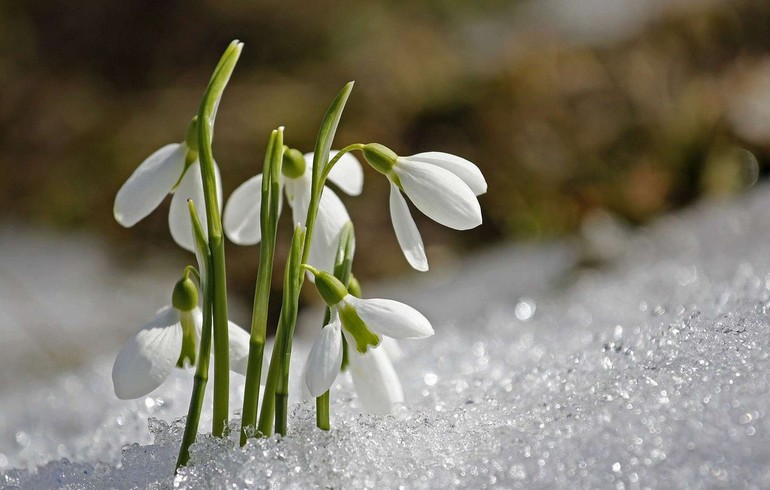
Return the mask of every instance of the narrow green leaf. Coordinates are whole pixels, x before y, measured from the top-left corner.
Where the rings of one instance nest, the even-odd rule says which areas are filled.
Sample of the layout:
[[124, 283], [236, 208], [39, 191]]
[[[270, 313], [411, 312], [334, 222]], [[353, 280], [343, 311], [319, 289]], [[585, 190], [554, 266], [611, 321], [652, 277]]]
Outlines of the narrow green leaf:
[[258, 401], [266, 336], [268, 307], [272, 277], [278, 215], [278, 205], [280, 197], [280, 176], [283, 152], [283, 127], [271, 132], [266, 153], [263, 171], [260, 225], [262, 233], [262, 244], [260, 250], [260, 262], [257, 276], [252, 318], [249, 355], [244, 393], [240, 443], [243, 447], [249, 436], [248, 430], [257, 423]]
[[290, 249], [290, 254], [286, 266], [284, 288], [284, 294], [281, 318], [284, 323], [279, 328], [282, 339], [280, 344], [282, 348], [278, 364], [277, 380], [275, 392], [275, 426], [276, 432], [286, 436], [287, 427], [288, 388], [289, 384], [291, 352], [294, 332], [297, 318], [299, 294], [301, 287], [304, 272], [301, 267], [303, 247], [305, 239], [305, 231], [303, 227], [296, 225]]
[[215, 164], [212, 146], [214, 121], [221, 97], [240, 55], [243, 44], [234, 40], [227, 48], [214, 72], [201, 101], [198, 116], [198, 145], [200, 166], [207, 214], [208, 242], [211, 253], [212, 277], [211, 286], [213, 290], [213, 332], [215, 356], [214, 365], [214, 397], [212, 423], [212, 433], [216, 436], [222, 436], [229, 417], [229, 341], [227, 313], [227, 289], [223, 234], [217, 192]]
[[233, 40], [223, 54], [218, 64], [213, 73], [204, 95], [199, 116], [204, 117], [207, 122], [212, 125], [224, 90], [233, 72], [238, 60], [243, 47], [243, 43], [237, 40]]
[[335, 98], [327, 111], [319, 130], [314, 151], [313, 184], [315, 185], [318, 181], [324, 166], [326, 165], [340, 119], [346, 103], [355, 83], [351, 81], [345, 85]]

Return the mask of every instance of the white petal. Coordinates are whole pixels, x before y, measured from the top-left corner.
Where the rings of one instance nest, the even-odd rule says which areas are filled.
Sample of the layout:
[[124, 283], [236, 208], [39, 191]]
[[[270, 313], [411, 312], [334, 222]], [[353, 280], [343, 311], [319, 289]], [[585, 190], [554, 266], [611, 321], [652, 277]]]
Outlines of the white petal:
[[[229, 354], [230, 360], [230, 370], [240, 374], [245, 375], [247, 370], [250, 344], [250, 337], [249, 333], [232, 321], [228, 321]], [[201, 309], [197, 307], [193, 311], [198, 345], [200, 345], [200, 339], [202, 331], [203, 318]], [[264, 358], [263, 363], [262, 377], [266, 377], [267, 358]], [[212, 344], [211, 356], [214, 357], [213, 344], [213, 339]]]
[[302, 226], [305, 226], [307, 210], [309, 204], [312, 184], [310, 179], [307, 174], [295, 179], [286, 179], [285, 188], [287, 200], [292, 209], [293, 226], [298, 223]]
[[410, 161], [427, 163], [438, 166], [447, 170], [459, 177], [472, 190], [476, 196], [483, 194], [487, 192], [487, 183], [479, 168], [471, 162], [461, 157], [447, 153], [439, 152], [426, 152], [406, 157]]
[[321, 197], [314, 231], [310, 251], [308, 257], [308, 263], [318, 269], [333, 272], [341, 234], [344, 226], [349, 222], [350, 218], [343, 203], [331, 189], [325, 187]]
[[407, 260], [412, 267], [419, 271], [426, 271], [429, 269], [424, 247], [419, 231], [411, 215], [406, 202], [398, 188], [391, 182], [390, 203], [390, 207], [391, 219], [398, 242]]
[[383, 349], [386, 353], [391, 361], [397, 361], [403, 358], [404, 354], [401, 348], [396, 340], [387, 336], [383, 336], [381, 343], [379, 347]]
[[[353, 154], [348, 152], [341, 156], [328, 175], [328, 179], [348, 195], [356, 196], [361, 194], [363, 186], [363, 170], [359, 161]], [[336, 155], [339, 151], [330, 151], [330, 159]]]
[[[341, 230], [350, 218], [341, 200], [330, 188], [324, 187], [319, 204], [318, 212], [310, 250], [308, 257], [308, 263], [320, 270], [333, 271]], [[288, 179], [286, 184], [287, 198], [292, 208], [293, 224], [305, 225], [311, 190], [310, 179], [304, 176], [297, 179]], [[314, 280], [312, 274], [308, 273], [308, 279]]]
[[409, 339], [419, 339], [432, 336], [434, 332], [430, 322], [417, 310], [403, 303], [387, 299], [362, 299], [356, 298], [348, 294], [343, 300], [354, 308], [369, 329], [375, 332], [389, 337]]
[[320, 396], [329, 390], [340, 370], [342, 359], [342, 350], [341, 327], [338, 319], [325, 326], [315, 341], [308, 357], [305, 370], [305, 382], [310, 394], [314, 397]]
[[380, 415], [386, 415], [392, 412], [393, 404], [403, 402], [403, 391], [398, 377], [385, 351], [381, 348], [375, 348], [362, 355], [352, 354], [349, 358], [350, 371], [354, 386], [358, 395], [359, 404], [364, 411]]
[[184, 169], [187, 147], [183, 144], [169, 144], [159, 149], [142, 162], [120, 189], [116, 196], [113, 209], [115, 218], [123, 227], [131, 227], [154, 210], [172, 189], [179, 179]]
[[400, 158], [394, 169], [400, 180], [404, 191], [418, 209], [435, 221], [445, 226], [459, 230], [466, 230], [480, 225], [482, 221], [480, 206], [474, 193], [461, 179], [449, 171], [438, 166], [413, 162]]
[[166, 379], [176, 363], [181, 353], [183, 334], [180, 322], [179, 312], [169, 306], [160, 310], [153, 320], [139, 330], [123, 347], [116, 358], [112, 372], [112, 377], [115, 393], [119, 399], [132, 399], [141, 397], [149, 393], [159, 386]]
[[[187, 201], [189, 199], [193, 200], [197, 213], [205, 233], [207, 233], [207, 215], [199, 162], [195, 161], [188, 169], [174, 193], [169, 212], [169, 227], [172, 237], [178, 245], [187, 250], [194, 251], [192, 236], [192, 229]], [[218, 167], [215, 165], [215, 171], [218, 197], [217, 201], [221, 208], [221, 179]]]
[[262, 174], [258, 174], [241, 184], [231, 195], [224, 209], [223, 222], [224, 231], [230, 240], [239, 245], [252, 245], [258, 243], [261, 239], [260, 219], [262, 190]]
[[[229, 344], [230, 366], [230, 370], [239, 374], [246, 375], [248, 362], [250, 335], [242, 328], [236, 324], [229, 321]], [[265, 373], [265, 368], [262, 372]]]

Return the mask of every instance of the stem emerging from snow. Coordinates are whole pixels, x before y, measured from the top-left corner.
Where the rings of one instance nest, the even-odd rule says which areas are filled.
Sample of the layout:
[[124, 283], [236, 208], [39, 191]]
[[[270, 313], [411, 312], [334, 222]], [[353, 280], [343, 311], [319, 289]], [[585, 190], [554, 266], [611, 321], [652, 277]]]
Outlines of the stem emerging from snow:
[[260, 260], [256, 284], [251, 329], [250, 344], [242, 413], [240, 444], [244, 446], [248, 438], [248, 428], [256, 424], [260, 383], [261, 379], [266, 332], [269, 299], [272, 276], [278, 217], [278, 207], [280, 200], [280, 178], [283, 153], [283, 127], [272, 132], [268, 145], [263, 171], [260, 226], [263, 239], [260, 251]]
[[211, 252], [213, 276], [211, 284], [213, 288], [213, 332], [215, 356], [214, 363], [214, 393], [212, 431], [213, 435], [222, 437], [229, 415], [229, 349], [225, 258], [223, 234], [217, 192], [216, 170], [212, 147], [213, 129], [216, 114], [222, 94], [233, 71], [242, 49], [242, 43], [234, 40], [227, 48], [214, 72], [201, 102], [198, 117], [198, 141], [200, 163], [207, 216], [209, 248]]

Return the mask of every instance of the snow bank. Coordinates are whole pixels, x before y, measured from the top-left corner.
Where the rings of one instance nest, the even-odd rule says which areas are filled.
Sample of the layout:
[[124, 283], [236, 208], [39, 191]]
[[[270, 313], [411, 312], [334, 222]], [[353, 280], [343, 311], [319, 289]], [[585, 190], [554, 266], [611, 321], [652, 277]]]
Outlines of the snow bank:
[[[111, 358], [98, 358], [79, 370], [54, 379], [34, 382], [0, 401], [0, 486], [30, 488], [341, 488], [431, 488], [500, 486], [507, 488], [596, 487], [609, 488], [770, 487], [770, 456], [767, 408], [770, 404], [770, 188], [762, 185], [736, 202], [707, 203], [662, 221], [630, 238], [618, 263], [601, 269], [575, 270], [573, 248], [562, 244], [538, 250], [524, 247], [504, 248], [475, 259], [435, 284], [395, 284], [372, 289], [418, 305], [435, 322], [436, 336], [427, 341], [402, 344], [407, 356], [397, 365], [408, 401], [395, 416], [382, 418], [358, 413], [352, 384], [343, 376], [333, 390], [332, 432], [316, 431], [311, 403], [298, 403], [291, 408], [289, 437], [253, 440], [243, 449], [231, 441], [201, 436], [192, 451], [192, 465], [172, 475], [182, 427], [173, 420], [186, 412], [190, 374], [179, 372], [149, 398], [125, 403], [112, 398], [109, 374]], [[233, 405], [237, 407], [240, 378], [234, 381]], [[301, 365], [302, 352], [293, 357]]]

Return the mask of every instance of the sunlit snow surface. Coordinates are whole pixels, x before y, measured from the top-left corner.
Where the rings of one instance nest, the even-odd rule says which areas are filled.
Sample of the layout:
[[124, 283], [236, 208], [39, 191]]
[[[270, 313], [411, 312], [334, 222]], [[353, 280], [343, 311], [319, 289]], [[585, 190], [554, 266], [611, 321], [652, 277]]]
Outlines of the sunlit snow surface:
[[[440, 285], [401, 286], [400, 299], [412, 298], [427, 315], [443, 318], [431, 340], [403, 344], [406, 355], [397, 365], [408, 401], [393, 418], [359, 415], [350, 382], [343, 376], [333, 390], [333, 431], [316, 431], [311, 403], [295, 404], [291, 412], [289, 437], [252, 440], [243, 450], [230, 441], [201, 436], [193, 451], [191, 465], [173, 476], [182, 425], [166, 423], [185, 413], [190, 379], [181, 372], [147, 399], [124, 403], [112, 397], [107, 356], [78, 372], [28, 386], [11, 399], [0, 399], [0, 486], [28, 488], [335, 488], [460, 487], [547, 488], [558, 487], [619, 488], [770, 487], [770, 440], [767, 410], [770, 405], [770, 188], [762, 186], [734, 203], [711, 203], [663, 220], [630, 239], [624, 255], [613, 265], [597, 270], [573, 270], [571, 246], [498, 250], [468, 263], [454, 293], [445, 275]], [[464, 306], [456, 321], [446, 318], [441, 311], [457, 311], [458, 301]]]

